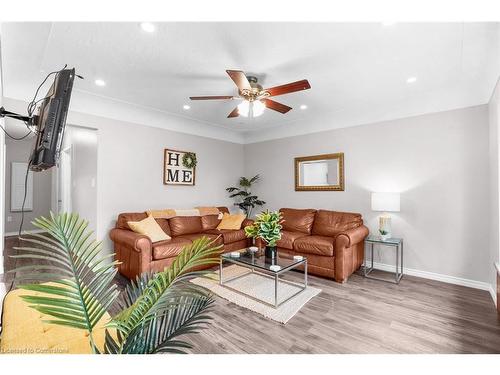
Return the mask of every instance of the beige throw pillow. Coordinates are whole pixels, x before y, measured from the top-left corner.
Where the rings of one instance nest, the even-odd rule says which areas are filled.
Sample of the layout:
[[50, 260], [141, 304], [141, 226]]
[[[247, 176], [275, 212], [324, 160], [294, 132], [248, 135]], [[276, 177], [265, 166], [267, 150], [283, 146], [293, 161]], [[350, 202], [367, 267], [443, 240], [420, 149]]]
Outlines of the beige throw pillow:
[[130, 228], [136, 233], [145, 235], [149, 237], [153, 243], [155, 242], [172, 239], [164, 232], [156, 221], [152, 216], [148, 216], [147, 218], [140, 221], [128, 221], [127, 223]]
[[226, 213], [224, 213], [222, 219], [222, 220], [217, 227], [217, 229], [222, 230], [220, 229], [233, 230], [237, 230], [241, 229], [241, 225], [245, 219], [247, 217], [243, 214], [235, 214], [231, 215]]

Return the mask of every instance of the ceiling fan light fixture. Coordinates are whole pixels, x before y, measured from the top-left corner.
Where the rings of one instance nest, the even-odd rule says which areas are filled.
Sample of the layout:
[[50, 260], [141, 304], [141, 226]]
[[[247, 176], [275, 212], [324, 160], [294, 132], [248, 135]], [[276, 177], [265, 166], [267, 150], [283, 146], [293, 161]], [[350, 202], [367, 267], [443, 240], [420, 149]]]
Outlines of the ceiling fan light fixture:
[[245, 100], [244, 100], [237, 106], [239, 115], [240, 115], [244, 117], [248, 117], [249, 115], [249, 102]]
[[252, 102], [253, 112], [253, 117], [257, 117], [262, 115], [266, 107], [261, 101], [257, 100]]
[[257, 100], [250, 102], [246, 100], [242, 101], [238, 106], [238, 114], [244, 117], [258, 117], [262, 115], [266, 107], [261, 101]]

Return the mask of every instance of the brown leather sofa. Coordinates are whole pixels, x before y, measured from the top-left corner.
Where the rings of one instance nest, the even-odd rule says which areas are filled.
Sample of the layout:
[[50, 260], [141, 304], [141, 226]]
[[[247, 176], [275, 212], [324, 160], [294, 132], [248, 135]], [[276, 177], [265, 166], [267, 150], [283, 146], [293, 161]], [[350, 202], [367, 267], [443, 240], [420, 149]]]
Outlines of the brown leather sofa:
[[[115, 257], [120, 263], [118, 272], [131, 279], [146, 271], [158, 272], [169, 266], [185, 246], [191, 244], [193, 240], [205, 236], [212, 239], [217, 239], [216, 244], [223, 244], [223, 252], [232, 251], [250, 246], [251, 240], [247, 238], [244, 232], [244, 227], [251, 224], [253, 220], [245, 220], [239, 230], [216, 230], [220, 221], [216, 215], [184, 217], [180, 216], [169, 219], [155, 219], [161, 228], [172, 238], [169, 240], [152, 243], [149, 237], [134, 232], [128, 227], [127, 221], [138, 221], [148, 217], [144, 211], [140, 213], [123, 213], [118, 216], [115, 228], [110, 231], [110, 236], [114, 244]], [[218, 207], [221, 212], [229, 212], [227, 207]]]
[[279, 257], [293, 257], [293, 255], [301, 255], [307, 257], [308, 263], [308, 272], [321, 276], [333, 278], [338, 282], [345, 282], [351, 274], [357, 270], [363, 263], [364, 251], [364, 240], [369, 232], [367, 227], [363, 225], [361, 214], [322, 210], [282, 208], [283, 222], [282, 237], [277, 243]]

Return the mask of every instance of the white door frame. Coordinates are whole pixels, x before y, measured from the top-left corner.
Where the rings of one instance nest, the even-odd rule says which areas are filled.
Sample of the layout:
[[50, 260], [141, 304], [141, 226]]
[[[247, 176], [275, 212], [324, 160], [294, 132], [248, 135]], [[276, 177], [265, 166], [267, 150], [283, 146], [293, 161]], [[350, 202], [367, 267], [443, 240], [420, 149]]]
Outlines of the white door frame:
[[[4, 244], [5, 222], [4, 224], [5, 216], [5, 169], [6, 165], [5, 148], [5, 136], [4, 132], [0, 132], [0, 191], [0, 197], [3, 197], [0, 200], [0, 268], [0, 274], [4, 273]], [[0, 107], [3, 101], [3, 83], [2, 64], [1, 41], [1, 27], [2, 25], [0, 21]], [[0, 119], [0, 124], [5, 128], [5, 123], [4, 118]], [[3, 294], [0, 291], [0, 300]]]

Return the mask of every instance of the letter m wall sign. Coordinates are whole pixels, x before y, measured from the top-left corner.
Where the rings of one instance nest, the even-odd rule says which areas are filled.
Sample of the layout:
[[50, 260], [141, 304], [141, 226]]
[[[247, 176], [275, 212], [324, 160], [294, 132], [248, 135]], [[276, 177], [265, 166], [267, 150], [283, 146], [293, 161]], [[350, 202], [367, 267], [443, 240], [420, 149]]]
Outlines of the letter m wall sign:
[[182, 162], [183, 156], [188, 152], [168, 149], [164, 149], [164, 164], [163, 183], [166, 185], [186, 185], [195, 186], [195, 171], [196, 167], [192, 168], [188, 168], [184, 167]]

